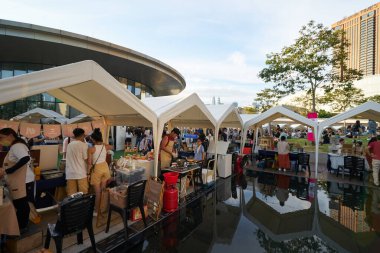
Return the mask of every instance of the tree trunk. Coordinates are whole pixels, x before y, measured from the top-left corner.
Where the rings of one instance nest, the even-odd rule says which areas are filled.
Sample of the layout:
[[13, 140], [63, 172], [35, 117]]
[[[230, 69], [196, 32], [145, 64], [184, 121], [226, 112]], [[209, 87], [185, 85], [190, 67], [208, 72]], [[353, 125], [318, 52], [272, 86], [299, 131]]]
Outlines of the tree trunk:
[[312, 88], [312, 112], [316, 112], [316, 92], [315, 88]]

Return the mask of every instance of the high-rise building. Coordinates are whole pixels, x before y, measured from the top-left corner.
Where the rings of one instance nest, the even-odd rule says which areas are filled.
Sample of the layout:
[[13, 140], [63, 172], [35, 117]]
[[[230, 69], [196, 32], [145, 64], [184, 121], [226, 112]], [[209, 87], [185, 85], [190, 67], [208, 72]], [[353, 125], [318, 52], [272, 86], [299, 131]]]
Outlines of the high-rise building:
[[354, 69], [361, 70], [364, 76], [368, 76], [376, 74], [380, 74], [380, 51], [379, 28], [378, 30], [379, 24], [380, 2], [343, 19], [333, 24], [332, 29], [343, 29], [346, 33], [346, 37], [350, 43], [348, 67]]

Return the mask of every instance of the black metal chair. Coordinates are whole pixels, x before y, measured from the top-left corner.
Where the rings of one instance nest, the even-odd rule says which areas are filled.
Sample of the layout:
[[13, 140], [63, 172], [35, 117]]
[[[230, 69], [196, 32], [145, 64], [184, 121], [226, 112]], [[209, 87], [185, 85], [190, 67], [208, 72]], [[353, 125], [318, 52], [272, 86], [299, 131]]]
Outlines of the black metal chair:
[[347, 170], [350, 175], [350, 180], [351, 178], [351, 174], [355, 167], [356, 159], [356, 157], [354, 156], [344, 156], [344, 163], [343, 167], [339, 166], [337, 170], [337, 174], [335, 175], [339, 176], [340, 170], [342, 170], [342, 175], [344, 178], [344, 174]]
[[58, 253], [62, 252], [62, 245], [63, 239], [66, 235], [77, 234], [77, 243], [82, 245], [83, 241], [83, 235], [82, 230], [87, 229], [91, 242], [92, 247], [95, 253], [96, 251], [96, 247], [94, 234], [93, 229], [92, 222], [95, 200], [95, 195], [82, 195], [84, 196], [70, 197], [63, 200], [60, 205], [60, 209], [58, 217], [56, 224], [48, 224], [47, 234], [44, 247], [47, 249], [49, 248], [51, 238], [53, 238], [55, 242], [56, 248], [56, 252]]
[[365, 158], [357, 157], [355, 157], [354, 166], [352, 170], [350, 172], [350, 180], [353, 176], [357, 176], [361, 179], [359, 180], [364, 180], [365, 166]]
[[118, 212], [122, 216], [125, 228], [125, 237], [127, 238], [129, 237], [128, 232], [128, 219], [133, 208], [139, 207], [144, 225], [147, 228], [147, 224], [145, 216], [144, 207], [144, 193], [147, 180], [142, 180], [128, 186], [127, 195], [125, 199], [126, 203], [125, 208], [120, 207], [112, 204], [110, 204], [108, 215], [107, 224], [105, 232], [108, 233], [110, 224], [111, 216], [111, 212], [114, 211]]
[[[297, 168], [298, 170], [299, 168], [300, 165], [302, 169], [308, 169], [309, 176], [311, 176], [310, 161], [310, 154], [306, 153], [299, 153], [298, 156], [298, 160]], [[298, 173], [298, 171], [297, 169], [296, 173]]]

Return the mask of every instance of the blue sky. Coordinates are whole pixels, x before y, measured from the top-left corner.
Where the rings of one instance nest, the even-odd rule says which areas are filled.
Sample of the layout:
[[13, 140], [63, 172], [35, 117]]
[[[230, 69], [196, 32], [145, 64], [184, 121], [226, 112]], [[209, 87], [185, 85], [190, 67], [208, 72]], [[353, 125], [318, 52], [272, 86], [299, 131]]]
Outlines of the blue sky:
[[205, 103], [211, 103], [213, 96], [220, 97], [222, 103], [238, 102], [239, 106], [251, 105], [257, 92], [269, 86], [258, 78], [257, 74], [265, 65], [266, 53], [279, 51], [282, 47], [293, 42], [301, 26], [313, 19], [327, 26], [374, 4], [379, 1], [365, 0], [239, 0], [234, 1], [222, 0], [217, 1], [197, 0], [186, 1], [162, 0], [157, 1], [99, 0], [68, 0], [64, 1], [46, 0], [1, 0], [0, 19], [4, 19], [35, 24], [64, 30], [85, 35], [104, 40], [144, 53], [165, 63], [176, 69], [184, 76], [187, 83], [186, 92], [197, 92]]

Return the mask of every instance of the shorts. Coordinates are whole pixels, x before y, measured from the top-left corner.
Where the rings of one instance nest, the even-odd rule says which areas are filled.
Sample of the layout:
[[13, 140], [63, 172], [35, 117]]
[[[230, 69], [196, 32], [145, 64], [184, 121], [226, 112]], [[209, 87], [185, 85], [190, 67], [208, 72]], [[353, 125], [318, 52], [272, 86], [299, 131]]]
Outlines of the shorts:
[[77, 192], [82, 192], [87, 195], [89, 187], [88, 184], [88, 180], [86, 176], [86, 178], [78, 179], [67, 179], [67, 184], [66, 189], [68, 197], [69, 196]]
[[103, 163], [96, 164], [94, 169], [91, 175], [91, 179], [90, 184], [93, 185], [100, 185], [100, 183], [107, 180], [111, 177], [109, 169], [107, 162], [101, 162]]

